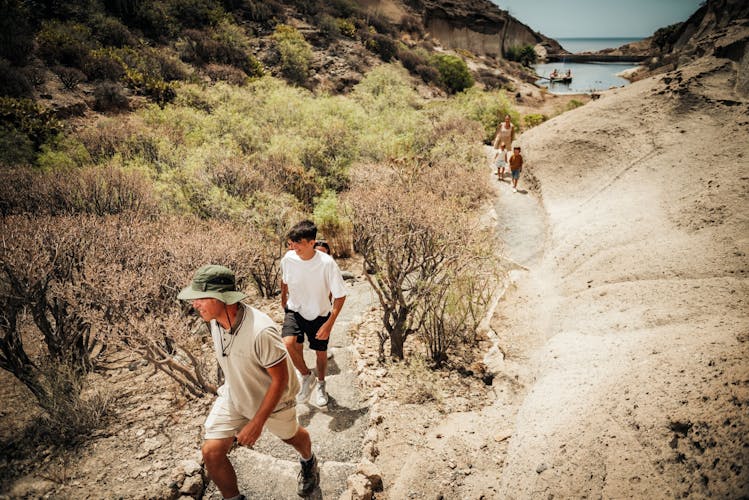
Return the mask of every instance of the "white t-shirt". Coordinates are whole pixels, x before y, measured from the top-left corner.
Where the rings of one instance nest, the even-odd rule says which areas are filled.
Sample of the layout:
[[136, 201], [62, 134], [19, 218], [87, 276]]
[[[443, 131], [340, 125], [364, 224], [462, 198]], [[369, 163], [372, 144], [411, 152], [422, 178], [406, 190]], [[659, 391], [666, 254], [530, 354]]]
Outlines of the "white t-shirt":
[[338, 266], [330, 255], [316, 250], [314, 257], [308, 260], [303, 260], [291, 249], [284, 256], [281, 261], [282, 282], [288, 286], [287, 309], [298, 313], [304, 318], [311, 321], [320, 316], [325, 316], [331, 312], [332, 307], [329, 297], [330, 293], [334, 299], [343, 297], [347, 295], [345, 284]]
[[289, 373], [288, 384], [274, 412], [284, 410], [295, 405], [295, 398], [299, 388], [298, 378], [294, 374], [293, 366], [280, 335], [278, 327], [267, 315], [256, 309], [244, 304], [239, 305], [244, 308], [243, 317], [234, 334], [227, 333], [214, 319], [209, 323], [218, 363], [225, 376], [225, 383], [219, 390], [222, 395], [227, 391], [230, 399], [236, 409], [247, 418], [253, 418], [266, 394], [272, 379], [266, 369], [284, 361]]

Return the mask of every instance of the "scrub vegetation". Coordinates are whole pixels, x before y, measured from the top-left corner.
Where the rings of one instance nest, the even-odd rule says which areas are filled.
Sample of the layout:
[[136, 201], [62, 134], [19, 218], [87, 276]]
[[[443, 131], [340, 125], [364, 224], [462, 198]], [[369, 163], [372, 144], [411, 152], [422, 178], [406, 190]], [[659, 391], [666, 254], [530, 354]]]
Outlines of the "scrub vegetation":
[[[484, 163], [482, 144], [490, 139], [501, 115], [520, 119], [502, 90], [477, 90], [465, 63], [458, 55], [434, 55], [396, 42], [394, 27], [377, 16], [365, 16], [349, 2], [328, 2], [316, 15], [325, 39], [307, 40], [299, 30], [283, 22], [283, 9], [275, 2], [154, 1], [54, 3], [32, 14], [26, 2], [10, 1], [3, 24], [9, 31], [0, 51], [4, 77], [0, 83], [0, 235], [0, 366], [25, 386], [36, 399], [48, 426], [39, 435], [70, 443], [96, 428], [112, 410], [112, 399], [87, 387], [85, 380], [121, 360], [137, 356], [170, 376], [187, 396], [196, 397], [216, 391], [210, 344], [188, 308], [174, 298], [199, 265], [218, 261], [237, 271], [241, 287], [263, 298], [275, 297], [279, 289], [279, 260], [286, 248], [285, 232], [295, 221], [312, 216], [339, 258], [362, 254], [367, 275], [384, 308], [380, 350], [402, 360], [412, 352], [424, 353], [434, 367], [449, 367], [456, 343], [476, 343], [475, 329], [488, 302], [486, 291], [496, 277], [491, 248], [494, 236], [477, 225], [477, 210], [490, 194], [478, 170]], [[313, 44], [356, 39], [381, 62], [347, 93], [335, 95], [308, 89]], [[56, 92], [79, 96], [87, 89], [85, 109], [74, 106], [52, 112], [38, 97], [54, 77]], [[268, 52], [262, 62], [253, 53], [253, 32], [239, 27], [241, 19], [267, 34]], [[425, 83], [441, 86], [448, 98], [424, 100], [416, 88]], [[296, 2], [303, 15], [309, 2]], [[411, 337], [419, 348], [404, 348]], [[18, 53], [21, 47], [29, 48], [28, 58]]]

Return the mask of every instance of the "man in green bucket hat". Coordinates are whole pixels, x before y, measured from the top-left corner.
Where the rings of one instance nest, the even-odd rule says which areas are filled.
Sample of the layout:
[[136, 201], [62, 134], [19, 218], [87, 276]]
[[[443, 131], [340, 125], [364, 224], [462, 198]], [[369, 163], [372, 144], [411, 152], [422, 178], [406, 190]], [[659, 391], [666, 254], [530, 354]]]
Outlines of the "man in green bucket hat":
[[319, 485], [319, 468], [312, 450], [310, 435], [297, 421], [295, 397], [299, 390], [299, 383], [277, 326], [267, 315], [256, 309], [240, 302], [246, 295], [236, 289], [235, 274], [227, 268], [219, 265], [206, 265], [197, 270], [190, 285], [177, 294], [180, 300], [190, 301], [192, 306], [209, 325], [218, 363], [225, 376], [225, 382], [218, 390], [218, 396], [205, 423], [205, 434], [202, 452], [207, 471], [225, 499], [239, 500], [246, 498], [239, 492], [236, 473], [227, 455], [235, 442], [243, 446], [252, 447], [260, 436], [264, 428], [295, 448], [300, 455], [302, 469], [299, 475], [298, 495], [307, 497]]

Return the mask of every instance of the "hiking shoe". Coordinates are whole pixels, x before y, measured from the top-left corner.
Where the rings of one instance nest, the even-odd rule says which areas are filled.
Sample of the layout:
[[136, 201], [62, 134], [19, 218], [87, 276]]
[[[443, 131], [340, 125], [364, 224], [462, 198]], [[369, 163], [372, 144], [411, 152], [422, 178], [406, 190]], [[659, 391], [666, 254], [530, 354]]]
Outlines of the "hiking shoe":
[[328, 396], [325, 389], [325, 381], [319, 381], [315, 389], [314, 394], [313, 401], [315, 405], [319, 407], [326, 406], [328, 403]]
[[300, 461], [301, 469], [298, 475], [298, 488], [297, 492], [300, 497], [305, 497], [311, 494], [319, 484], [319, 469], [316, 457], [313, 455], [309, 462]]
[[305, 403], [309, 398], [315, 382], [315, 377], [313, 371], [303, 377], [297, 372], [300, 382], [300, 390], [296, 397], [296, 403]]

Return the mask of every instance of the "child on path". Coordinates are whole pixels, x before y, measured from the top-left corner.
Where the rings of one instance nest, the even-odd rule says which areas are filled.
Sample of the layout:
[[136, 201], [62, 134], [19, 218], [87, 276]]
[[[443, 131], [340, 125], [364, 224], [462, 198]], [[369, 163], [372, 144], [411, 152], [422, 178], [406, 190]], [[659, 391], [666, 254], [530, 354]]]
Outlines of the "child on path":
[[497, 169], [498, 180], [502, 181], [507, 163], [507, 156], [508, 152], [506, 149], [505, 143], [504, 142], [500, 144], [500, 148], [496, 152], [494, 158], [494, 165]]
[[292, 249], [285, 254], [281, 261], [282, 282], [281, 287], [281, 300], [285, 313], [282, 331], [282, 337], [301, 382], [301, 389], [297, 397], [297, 403], [305, 403], [309, 398], [315, 383], [314, 374], [307, 366], [303, 356], [303, 348], [305, 335], [308, 341], [310, 349], [316, 351], [317, 385], [312, 403], [320, 407], [327, 405], [328, 397], [325, 387], [328, 342], [334, 323], [342, 308], [347, 294], [341, 272], [332, 256], [315, 249], [317, 229], [313, 221], [305, 220], [292, 227], [288, 235]]
[[511, 155], [508, 160], [510, 167], [512, 179], [513, 191], [515, 194], [517, 191], [517, 185], [523, 165], [523, 158], [521, 154], [521, 149], [519, 146], [515, 146]]

